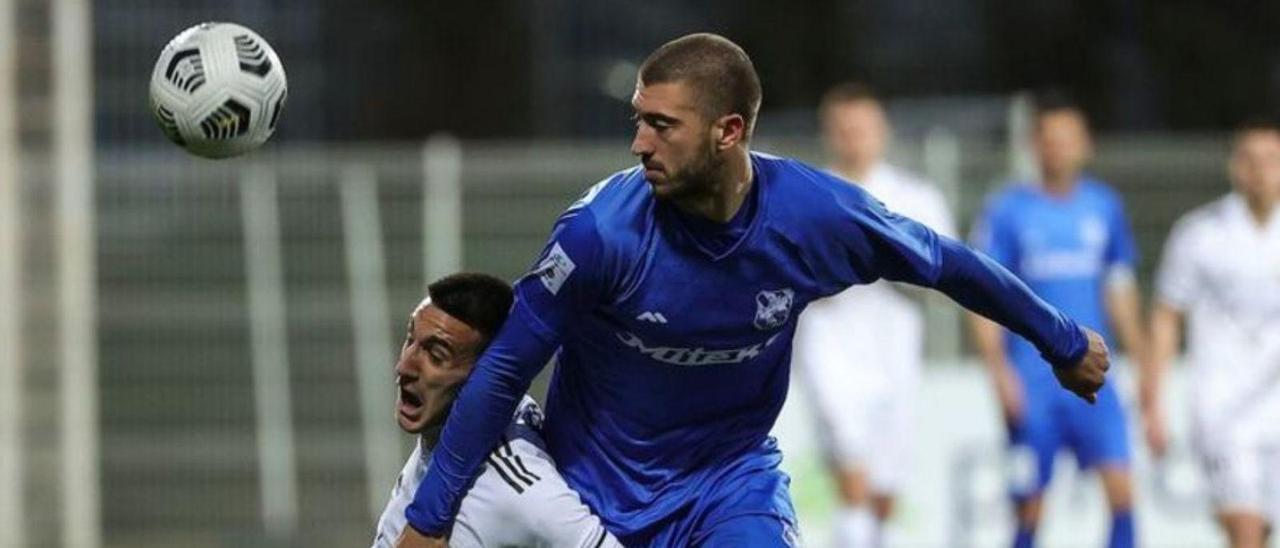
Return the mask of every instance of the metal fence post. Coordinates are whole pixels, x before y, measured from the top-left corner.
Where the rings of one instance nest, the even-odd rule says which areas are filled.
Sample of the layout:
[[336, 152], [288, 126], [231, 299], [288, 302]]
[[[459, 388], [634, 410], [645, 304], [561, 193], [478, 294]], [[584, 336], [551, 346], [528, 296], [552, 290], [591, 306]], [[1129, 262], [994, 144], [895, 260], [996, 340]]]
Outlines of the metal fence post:
[[276, 179], [273, 173], [261, 167], [254, 167], [242, 175], [240, 182], [241, 207], [244, 226], [257, 432], [263, 524], [268, 534], [281, 539], [292, 537], [296, 531], [298, 517], [297, 496], [297, 475], [294, 453], [287, 341], [286, 304]]
[[24, 542], [23, 459], [23, 344], [22, 331], [24, 312], [21, 284], [23, 261], [21, 228], [22, 206], [22, 185], [20, 180], [17, 75], [16, 4], [15, 0], [0, 0], [0, 311], [0, 376], [0, 548], [19, 548]]
[[447, 135], [436, 135], [424, 144], [423, 159], [424, 191], [423, 195], [424, 235], [424, 273], [426, 283], [457, 271], [462, 268], [462, 194], [461, 189], [462, 149], [457, 139]]
[[91, 2], [87, 0], [56, 0], [51, 5], [53, 86], [53, 140], [55, 172], [58, 304], [60, 373], [61, 474], [63, 515], [62, 534], [64, 545], [73, 548], [93, 548], [101, 545], [98, 391], [94, 206], [94, 168], [93, 91]]
[[359, 391], [368, 499], [371, 519], [377, 518], [398, 470], [399, 444], [392, 423], [391, 402], [393, 398], [393, 355], [390, 349], [394, 338], [389, 336], [389, 313], [381, 223], [377, 194], [377, 180], [372, 170], [366, 166], [351, 166], [344, 171], [340, 185], [340, 191], [355, 354], [354, 364]]

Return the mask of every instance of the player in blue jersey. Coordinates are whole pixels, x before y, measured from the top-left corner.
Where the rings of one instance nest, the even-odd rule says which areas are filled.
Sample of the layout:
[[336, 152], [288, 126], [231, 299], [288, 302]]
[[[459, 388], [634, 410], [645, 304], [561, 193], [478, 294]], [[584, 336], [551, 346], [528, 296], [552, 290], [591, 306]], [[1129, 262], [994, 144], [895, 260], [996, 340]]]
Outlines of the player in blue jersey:
[[[1013, 184], [991, 196], [974, 232], [974, 244], [1013, 271], [1041, 297], [1082, 324], [1110, 340], [1113, 327], [1130, 359], [1147, 370], [1146, 347], [1141, 325], [1139, 295], [1134, 275], [1137, 253], [1119, 195], [1103, 183], [1080, 172], [1092, 152], [1086, 120], [1081, 110], [1062, 97], [1045, 97], [1036, 109], [1034, 143], [1041, 174], [1039, 182]], [[1128, 443], [1124, 413], [1113, 385], [1100, 390], [1098, 404], [1090, 407], [1072, 398], [1063, 398], [1038, 351], [1020, 337], [1006, 335], [992, 322], [975, 316], [973, 323], [976, 344], [990, 373], [1009, 431], [1010, 490], [1016, 506], [1018, 526], [1014, 546], [1031, 546], [1040, 516], [1043, 491], [1049, 482], [1056, 453], [1062, 446], [1072, 449], [1082, 469], [1098, 470], [1113, 516], [1109, 547], [1133, 546], [1134, 537]], [[1141, 374], [1144, 384], [1151, 375]]]
[[643, 164], [601, 180], [561, 216], [532, 271], [517, 282], [514, 310], [455, 401], [428, 473], [405, 515], [412, 526], [401, 546], [442, 546], [465, 488], [499, 436], [532, 379], [552, 359], [556, 365], [547, 400], [544, 432], [548, 448], [565, 478], [625, 546], [785, 546], [794, 543], [796, 524], [776, 443], [768, 435], [787, 394], [792, 338], [799, 313], [809, 301], [882, 278], [935, 288], [1036, 342], [1063, 385], [1089, 401], [1102, 385], [1108, 362], [1104, 341], [1048, 305], [1000, 265], [910, 219], [895, 215], [854, 185], [796, 161], [750, 152], [748, 145], [760, 100], [760, 84], [748, 57], [738, 46], [719, 36], [698, 33], [664, 44], [642, 63], [633, 100], [637, 132], [631, 148]]

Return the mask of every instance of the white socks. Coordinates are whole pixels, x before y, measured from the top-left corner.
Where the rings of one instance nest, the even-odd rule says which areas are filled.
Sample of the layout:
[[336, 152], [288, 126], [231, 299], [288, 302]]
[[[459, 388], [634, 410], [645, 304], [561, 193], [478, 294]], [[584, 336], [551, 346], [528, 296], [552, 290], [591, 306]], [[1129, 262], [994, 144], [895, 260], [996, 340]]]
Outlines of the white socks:
[[877, 548], [879, 544], [879, 523], [868, 505], [860, 505], [858, 506], [844, 506], [837, 513], [835, 519], [836, 529], [834, 539], [833, 548]]

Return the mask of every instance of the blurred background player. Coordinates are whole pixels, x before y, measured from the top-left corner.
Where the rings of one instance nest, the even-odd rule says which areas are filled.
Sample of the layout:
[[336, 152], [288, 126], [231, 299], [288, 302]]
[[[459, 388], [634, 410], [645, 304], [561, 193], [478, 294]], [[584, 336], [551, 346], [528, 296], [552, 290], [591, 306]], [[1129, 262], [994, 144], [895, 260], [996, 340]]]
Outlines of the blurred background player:
[[[1178, 351], [1184, 317], [1188, 322], [1187, 358], [1193, 370], [1192, 431], [1194, 445], [1203, 464], [1217, 516], [1233, 547], [1263, 547], [1280, 513], [1280, 212], [1280, 125], [1267, 121], [1245, 124], [1235, 133], [1228, 170], [1234, 191], [1181, 217], [1169, 236], [1156, 279], [1156, 301], [1151, 320], [1153, 358], [1158, 372], [1162, 373]], [[1148, 441], [1159, 454], [1166, 444], [1156, 382], [1143, 395], [1143, 408], [1148, 411]]]
[[[508, 283], [485, 274], [465, 273], [445, 277], [428, 286], [428, 296], [413, 310], [395, 370], [398, 393], [395, 416], [401, 429], [417, 436], [417, 442], [392, 491], [390, 500], [378, 523], [374, 548], [391, 547], [405, 530], [404, 511], [427, 470], [441, 430], [458, 391], [469, 376], [477, 360], [505, 320], [514, 296]], [[500, 441], [462, 502], [449, 544], [455, 547], [533, 546], [598, 548], [620, 546], [560, 476], [540, 437], [541, 411], [532, 398], [525, 396]]]
[[[1034, 119], [1033, 144], [1040, 171], [1040, 181], [1011, 185], [992, 195], [975, 227], [974, 243], [1025, 280], [1038, 295], [1111, 340], [1112, 328], [1131, 360], [1144, 364], [1147, 351], [1140, 321], [1140, 298], [1135, 280], [1137, 253], [1120, 196], [1104, 183], [1081, 172], [1093, 149], [1084, 111], [1061, 96], [1045, 96], [1037, 103]], [[1008, 428], [1010, 488], [1018, 514], [1014, 546], [1032, 546], [1041, 511], [1042, 496], [1051, 478], [1054, 458], [1060, 447], [1070, 448], [1081, 468], [1098, 471], [1113, 518], [1108, 547], [1134, 546], [1130, 454], [1124, 413], [1113, 382], [1103, 387], [1094, 406], [1061, 396], [1036, 350], [983, 318], [971, 317], [975, 343], [990, 374]]]
[[[837, 488], [841, 508], [836, 516], [835, 545], [845, 547], [879, 545], [881, 525], [891, 516], [894, 497], [910, 467], [910, 440], [913, 435], [913, 408], [923, 361], [923, 316], [919, 304], [900, 287], [884, 280], [866, 286], [850, 288], [834, 296], [814, 302], [799, 319], [793, 356], [799, 378], [813, 395], [814, 407]], [[881, 200], [891, 210], [917, 220], [943, 235], [955, 237], [954, 225], [943, 194], [934, 186], [884, 161], [891, 130], [881, 103], [870, 88], [853, 82], [832, 87], [824, 96], [819, 111], [824, 143], [832, 162], [830, 170]]]

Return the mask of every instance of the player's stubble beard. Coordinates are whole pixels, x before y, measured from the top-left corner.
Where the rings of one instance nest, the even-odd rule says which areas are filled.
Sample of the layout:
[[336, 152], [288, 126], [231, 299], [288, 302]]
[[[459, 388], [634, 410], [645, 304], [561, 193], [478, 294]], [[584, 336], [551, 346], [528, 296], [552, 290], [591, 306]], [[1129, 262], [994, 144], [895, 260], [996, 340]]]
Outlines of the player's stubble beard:
[[669, 174], [665, 189], [651, 183], [656, 198], [674, 203], [678, 206], [695, 203], [714, 198], [723, 182], [726, 162], [724, 155], [718, 154], [708, 132], [708, 138], [694, 155], [689, 164], [678, 172]]

